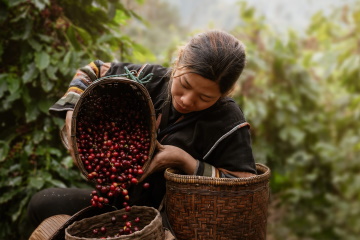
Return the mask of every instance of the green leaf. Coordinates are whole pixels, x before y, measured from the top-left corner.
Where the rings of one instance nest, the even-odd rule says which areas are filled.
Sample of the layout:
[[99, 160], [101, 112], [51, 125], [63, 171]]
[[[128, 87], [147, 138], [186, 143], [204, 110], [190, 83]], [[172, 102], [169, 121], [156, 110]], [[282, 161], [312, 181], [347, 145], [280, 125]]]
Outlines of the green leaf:
[[81, 47], [76, 36], [76, 34], [75, 29], [73, 25], [70, 25], [70, 26], [67, 30], [66, 34], [67, 38], [72, 46], [75, 50], [80, 51], [81, 49]]
[[19, 79], [18, 79], [13, 76], [9, 74], [6, 79], [7, 83], [7, 87], [11, 95], [16, 93], [19, 89], [20, 87], [20, 83]]
[[16, 171], [20, 171], [21, 169], [21, 165], [19, 164], [16, 164], [12, 165], [10, 168], [9, 166], [8, 172], [10, 173]]
[[51, 65], [49, 65], [46, 69], [47, 76], [52, 80], [57, 80], [57, 78], [55, 74], [57, 71], [58, 69], [59, 68]]
[[33, 2], [37, 9], [38, 8], [40, 11], [44, 9], [46, 5], [49, 5], [49, 0], [33, 0]]
[[31, 47], [36, 51], [38, 52], [42, 49], [42, 45], [37, 41], [33, 38], [29, 38], [31, 39], [28, 39], [28, 42]]
[[36, 105], [34, 104], [30, 104], [26, 106], [26, 113], [25, 111], [26, 122], [28, 123], [33, 121], [36, 120], [40, 112], [39, 111]]
[[6, 80], [5, 82], [5, 78], [7, 74], [0, 74], [0, 98], [2, 98], [3, 97], [5, 92], [8, 90]]
[[66, 185], [62, 182], [59, 180], [54, 179], [50, 179], [46, 181], [51, 184], [53, 186], [61, 188], [66, 188]]
[[279, 134], [280, 138], [284, 141], [288, 141], [294, 145], [300, 144], [303, 140], [305, 136], [305, 133], [300, 129], [296, 127], [290, 126], [289, 126], [280, 130]]
[[22, 76], [23, 83], [25, 84], [30, 82], [37, 77], [38, 73], [38, 71], [36, 67], [34, 62], [33, 62], [29, 64], [28, 65], [27, 67], [28, 69]]
[[7, 97], [5, 102], [3, 106], [6, 109], [5, 105], [6, 107], [9, 103], [10, 104], [16, 100], [21, 98], [21, 94], [19, 93], [22, 91], [17, 91]]
[[19, 217], [23, 210], [23, 209], [27, 204], [29, 200], [30, 196], [31, 195], [27, 195], [26, 197], [22, 199], [22, 200], [18, 206], [18, 212], [17, 210], [14, 214], [13, 213], [11, 217], [13, 222], [15, 222]]
[[44, 132], [42, 131], [35, 131], [33, 137], [33, 139], [32, 139], [35, 144], [39, 144], [44, 138]]
[[0, 9], [0, 24], [1, 24], [7, 19], [9, 12], [7, 8], [3, 7], [1, 8]]
[[22, 176], [18, 176], [16, 177], [12, 177], [8, 179], [8, 186], [13, 187], [20, 186], [22, 182]]
[[98, 4], [105, 9], [109, 8], [108, 7], [108, 0], [98, 0], [96, 1], [97, 3]]
[[64, 120], [60, 118], [52, 118], [52, 120], [54, 123], [59, 129], [60, 131], [60, 129], [64, 124]]
[[39, 190], [44, 186], [45, 182], [43, 177], [41, 176], [32, 176], [34, 177], [29, 177], [28, 184], [28, 186], [37, 189], [35, 190]]
[[[4, 48], [2, 43], [0, 41], [0, 56], [2, 56], [4, 51]], [[2, 60], [0, 57], [0, 62], [1, 64]], [[0, 14], [1, 14], [1, 13], [0, 12]], [[0, 18], [1, 18], [1, 17], [0, 16]], [[1, 22], [0, 21], [0, 23], [1, 23]]]
[[129, 18], [129, 14], [128, 14], [122, 10], [117, 10], [115, 15], [114, 20], [116, 23], [120, 25], [124, 25], [130, 17]]
[[43, 42], [47, 43], [51, 43], [53, 40], [54, 39], [46, 35], [42, 34], [37, 34], [37, 35]]
[[14, 7], [21, 3], [28, 1], [26, 0], [12, 0], [8, 1], [9, 3], [9, 7]]
[[30, 97], [29, 93], [29, 89], [27, 88], [23, 88], [22, 93], [22, 99], [25, 105], [31, 104], [30, 103], [34, 100]]
[[53, 89], [54, 85], [53, 81], [49, 81], [51, 80], [47, 78], [44, 72], [41, 72], [40, 75], [40, 79], [42, 88], [45, 92], [49, 92]]
[[58, 149], [54, 148], [48, 148], [49, 153], [53, 155], [57, 155], [55, 156], [60, 157], [62, 156], [62, 152]]
[[44, 51], [40, 51], [42, 52], [36, 52], [35, 55], [35, 63], [38, 69], [41, 71], [48, 67], [50, 62], [50, 56]]
[[21, 40], [24, 40], [28, 38], [29, 38], [30, 34], [31, 35], [33, 28], [33, 21], [29, 19], [26, 19], [25, 24], [25, 30], [21, 38], [23, 39]]
[[92, 40], [91, 36], [87, 31], [82, 28], [78, 27], [74, 25], [74, 28], [81, 38], [82, 39], [84, 43], [82, 44], [87, 45], [91, 44]]
[[3, 192], [1, 196], [0, 197], [0, 204], [3, 204], [14, 198], [18, 193], [22, 191], [21, 189], [12, 188], [7, 191]]
[[48, 172], [47, 171], [43, 171], [40, 173], [39, 174], [43, 180], [44, 179], [46, 181], [50, 181], [52, 179], [52, 175]]
[[80, 56], [77, 56], [75, 51], [68, 51], [65, 56], [62, 62], [58, 64], [60, 72], [64, 75], [68, 75], [72, 67], [72, 63], [74, 60], [75, 59], [79, 57]]
[[21, 19], [25, 18], [28, 13], [29, 9], [30, 8], [26, 8], [25, 11], [24, 11], [20, 14], [11, 20], [10, 22], [13, 22], [11, 23], [19, 21]]
[[65, 56], [63, 62], [65, 66], [69, 66], [70, 64], [71, 59], [72, 55], [72, 52], [70, 51], [68, 51]]
[[66, 168], [71, 168], [75, 165], [74, 164], [73, 160], [71, 156], [68, 156], [64, 158], [63, 159], [61, 162], [62, 165]]
[[6, 158], [6, 157], [8, 154], [10, 148], [8, 142], [1, 140], [0, 141], [0, 162], [4, 161]]
[[44, 113], [48, 115], [49, 114], [48, 110], [49, 112], [49, 107], [51, 106], [52, 102], [51, 103], [49, 99], [41, 99], [38, 103], [39, 110]]

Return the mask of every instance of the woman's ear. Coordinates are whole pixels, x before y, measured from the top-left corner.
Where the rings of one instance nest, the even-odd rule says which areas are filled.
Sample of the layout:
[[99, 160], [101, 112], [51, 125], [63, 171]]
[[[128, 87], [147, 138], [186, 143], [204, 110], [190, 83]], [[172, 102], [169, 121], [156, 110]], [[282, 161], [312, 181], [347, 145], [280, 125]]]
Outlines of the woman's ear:
[[224, 93], [222, 93], [221, 97], [224, 97], [233, 95], [235, 93], [236, 85], [235, 83], [229, 90]]

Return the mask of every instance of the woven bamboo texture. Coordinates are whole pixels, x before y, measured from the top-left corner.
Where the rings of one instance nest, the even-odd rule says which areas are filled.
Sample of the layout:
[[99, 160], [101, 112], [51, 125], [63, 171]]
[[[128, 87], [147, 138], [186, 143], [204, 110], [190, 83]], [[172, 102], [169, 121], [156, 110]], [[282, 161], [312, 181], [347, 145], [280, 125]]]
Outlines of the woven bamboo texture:
[[65, 229], [76, 221], [79, 221], [83, 219], [88, 218], [102, 214], [117, 210], [113, 206], [107, 205], [106, 205], [102, 208], [95, 207], [89, 206], [84, 208], [73, 215], [64, 223], [59, 227], [59, 223], [54, 222], [53, 228], [54, 227], [58, 227], [57, 231], [48, 239], [53, 240], [64, 240], [65, 238]]
[[[126, 93], [130, 97], [136, 99], [143, 104], [143, 107], [146, 111], [144, 115], [147, 117], [147, 125], [149, 129], [151, 136], [151, 141], [148, 158], [149, 159], [142, 168], [145, 170], [149, 164], [153, 153], [154, 153], [156, 142], [156, 125], [155, 112], [153, 104], [150, 96], [146, 88], [141, 84], [137, 82], [124, 77], [110, 76], [112, 77], [106, 77], [102, 79], [97, 80], [87, 87], [76, 104], [74, 108], [71, 125], [71, 134], [72, 146], [74, 150], [75, 159], [82, 174], [87, 177], [88, 173], [84, 166], [84, 164], [81, 160], [79, 156], [78, 148], [76, 139], [77, 121], [80, 112], [88, 103], [89, 96], [90, 96], [98, 91], [102, 91], [115, 97], [121, 93]], [[82, 114], [86, 114], [85, 110]], [[108, 112], [107, 114], [113, 114]]]
[[[107, 228], [106, 236], [114, 236], [119, 230], [123, 226], [120, 222], [121, 216], [126, 213], [124, 209], [111, 212], [84, 219], [79, 221], [75, 222], [71, 225], [65, 230], [65, 240], [90, 240], [101, 239], [99, 238], [95, 238], [92, 231], [95, 227], [99, 229], [104, 226]], [[129, 215], [128, 221], [133, 221], [138, 216], [141, 220], [137, 225], [141, 230], [128, 235], [125, 235], [117, 237], [113, 237], [110, 239], [117, 240], [130, 240], [134, 239], [143, 240], [164, 240], [165, 236], [165, 232], [162, 223], [162, 219], [159, 211], [154, 208], [150, 207], [140, 206], [133, 206]], [[111, 219], [114, 215], [118, 220], [115, 224], [111, 223]]]
[[178, 240], [203, 239], [266, 240], [267, 215], [269, 199], [269, 187], [270, 169], [262, 164], [256, 164], [258, 175], [246, 178], [216, 178], [188, 175], [182, 175], [172, 168], [165, 171], [166, 185], [166, 211], [170, 224], [175, 235]]
[[52, 235], [72, 216], [66, 215], [56, 215], [46, 219], [34, 230], [29, 239], [30, 240], [49, 240]]

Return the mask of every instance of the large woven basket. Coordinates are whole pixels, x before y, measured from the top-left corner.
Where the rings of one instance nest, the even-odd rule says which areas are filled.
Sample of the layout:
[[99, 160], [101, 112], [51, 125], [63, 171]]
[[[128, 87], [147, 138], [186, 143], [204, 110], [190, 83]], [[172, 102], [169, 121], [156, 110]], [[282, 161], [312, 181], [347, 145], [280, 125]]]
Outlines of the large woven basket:
[[247, 178], [216, 178], [188, 175], [182, 175], [172, 168], [165, 171], [166, 185], [166, 211], [169, 222], [175, 235], [178, 240], [203, 239], [266, 240], [267, 215], [269, 199], [269, 187], [270, 169], [264, 165], [260, 164], [256, 164], [258, 175]]
[[[151, 135], [151, 143], [148, 156], [148, 159], [151, 159], [153, 152], [154, 154], [156, 139], [156, 125], [155, 112], [154, 107], [149, 94], [146, 88], [142, 84], [124, 77], [113, 76], [109, 76], [97, 80], [87, 87], [76, 104], [74, 108], [72, 119], [71, 128], [71, 135], [72, 145], [74, 152], [77, 164], [82, 174], [86, 177], [88, 176], [88, 171], [85, 169], [83, 161], [80, 159], [76, 140], [77, 136], [76, 132], [77, 130], [77, 120], [82, 110], [86, 113], [84, 109], [88, 103], [91, 96], [97, 92], [105, 92], [110, 95], [115, 97], [122, 93], [126, 93], [129, 98], [135, 98], [138, 102], [142, 104], [142, 107], [145, 112], [144, 115], [146, 119], [148, 129]], [[150, 161], [147, 161], [143, 167], [145, 171]], [[112, 114], [111, 112], [106, 114]]]
[[[121, 209], [81, 220], [74, 223], [65, 229], [65, 240], [92, 240], [99, 239], [105, 236], [94, 236], [92, 230], [96, 228], [107, 227], [106, 236], [113, 236], [118, 233], [122, 223], [120, 221], [122, 215], [128, 213], [123, 209]], [[114, 240], [130, 240], [134, 239], [143, 240], [164, 240], [165, 236], [165, 231], [162, 225], [162, 219], [159, 211], [152, 207], [138, 206], [133, 206], [131, 212], [127, 221], [134, 221], [135, 217], [140, 217], [140, 222], [136, 224], [141, 230], [128, 235], [125, 235], [117, 237], [110, 237]], [[119, 220], [115, 224], [111, 222], [111, 217], [115, 217]]]

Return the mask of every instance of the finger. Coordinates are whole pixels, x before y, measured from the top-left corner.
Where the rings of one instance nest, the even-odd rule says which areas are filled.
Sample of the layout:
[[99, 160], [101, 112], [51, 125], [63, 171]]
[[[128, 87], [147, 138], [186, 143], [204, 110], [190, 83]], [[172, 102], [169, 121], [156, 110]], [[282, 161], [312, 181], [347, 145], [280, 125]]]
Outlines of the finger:
[[142, 182], [151, 174], [152, 170], [148, 169], [145, 173], [144, 171], [144, 174], [140, 177], [139, 182], [141, 183]]
[[140, 178], [139, 181], [139, 183], [143, 182], [144, 180], [147, 176], [148, 175], [144, 173]]
[[148, 166], [142, 175], [139, 180], [139, 182], [141, 182], [149, 176], [152, 172], [154, 168], [153, 165], [154, 158], [152, 159], [150, 160], [152, 161], [150, 161]]
[[157, 141], [159, 140], [156, 140], [156, 144], [155, 148], [159, 151], [160, 151], [164, 148], [163, 145], [162, 145]]

